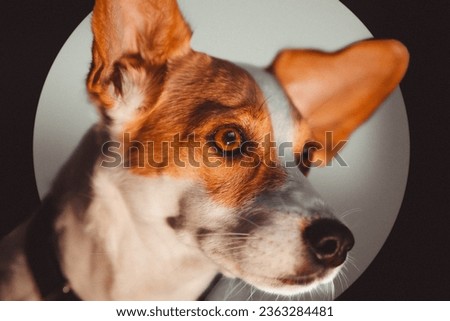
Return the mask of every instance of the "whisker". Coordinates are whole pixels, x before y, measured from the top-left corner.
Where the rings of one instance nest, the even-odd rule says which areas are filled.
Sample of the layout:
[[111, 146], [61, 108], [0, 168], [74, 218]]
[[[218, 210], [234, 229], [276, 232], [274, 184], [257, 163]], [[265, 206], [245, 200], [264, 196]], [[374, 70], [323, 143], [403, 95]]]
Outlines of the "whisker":
[[341, 282], [342, 280], [341, 287], [342, 285], [342, 290], [343, 290], [349, 286], [348, 279], [344, 271], [341, 270], [340, 276]]
[[[221, 243], [228, 244], [235, 242], [249, 240], [256, 240], [260, 239], [259, 237], [255, 237], [239, 236], [230, 236], [225, 239], [221, 239]], [[203, 244], [214, 243], [218, 243], [218, 240], [213, 238], [208, 238], [207, 236], [201, 239]], [[200, 238], [205, 235], [193, 235]]]
[[344, 221], [347, 217], [347, 216], [357, 213], [361, 213], [362, 211], [362, 209], [360, 208], [352, 208], [354, 209], [350, 209], [344, 212], [337, 216], [340, 218], [340, 219]]
[[334, 300], [336, 296], [336, 291], [334, 282], [330, 282], [331, 294], [331, 300]]
[[352, 265], [358, 272], [362, 272], [361, 271], [357, 265], [356, 263], [356, 259], [353, 257], [349, 255], [348, 255], [346, 263], [348, 262], [348, 264]]
[[[243, 281], [238, 279], [233, 279], [233, 281], [231, 285], [233, 286], [228, 292], [225, 297], [224, 300], [228, 300], [232, 295], [233, 293], [236, 289]], [[238, 281], [236, 285], [233, 284], [237, 281]]]
[[[231, 246], [237, 246], [240, 244], [246, 244], [242, 241], [252, 240], [256, 240], [253, 238], [231, 238], [227, 240], [227, 242], [222, 245], [220, 245], [220, 248], [224, 247], [225, 248]], [[202, 241], [202, 245], [205, 246], [211, 246], [209, 245], [217, 246], [219, 245], [217, 241], [218, 240], [210, 239], [203, 239]]]
[[243, 280], [242, 282], [241, 280], [242, 286], [235, 294], [235, 296], [238, 296], [242, 291], [243, 290], [247, 287], [247, 282], [246, 284]]
[[339, 283], [339, 285], [342, 292], [345, 288], [342, 280], [342, 274], [343, 274], [342, 270], [340, 271], [338, 272], [340, 273], [338, 273], [336, 278]]
[[247, 222], [251, 224], [252, 224], [257, 227], [261, 227], [261, 226], [250, 220], [244, 217], [238, 216], [238, 218]]
[[227, 233], [215, 233], [211, 232], [213, 233], [198, 233], [195, 235], [200, 236], [250, 236], [250, 234], [248, 233], [235, 233], [231, 232]]
[[247, 248], [247, 246], [243, 245], [244, 246], [240, 246], [230, 247], [220, 248], [220, 250], [233, 251], [238, 249]]
[[249, 297], [247, 301], [252, 300], [254, 295], [256, 292], [256, 288], [254, 286], [250, 285], [250, 293]]

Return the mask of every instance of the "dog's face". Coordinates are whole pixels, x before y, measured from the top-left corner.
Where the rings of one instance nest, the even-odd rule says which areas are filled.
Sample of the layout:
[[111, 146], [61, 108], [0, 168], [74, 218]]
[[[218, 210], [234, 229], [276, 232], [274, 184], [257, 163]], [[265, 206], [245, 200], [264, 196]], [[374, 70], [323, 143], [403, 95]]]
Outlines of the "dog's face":
[[167, 223], [182, 241], [199, 248], [226, 273], [239, 277], [262, 289], [287, 294], [298, 293], [334, 276], [344, 261], [354, 242], [351, 232], [333, 216], [332, 211], [312, 188], [305, 176], [309, 165], [323, 166], [333, 157], [353, 130], [369, 117], [374, 110], [399, 82], [406, 68], [407, 54], [402, 45], [392, 41], [373, 41], [356, 44], [340, 52], [329, 54], [313, 51], [289, 50], [281, 52], [267, 70], [238, 65], [194, 51], [189, 47], [191, 32], [179, 12], [175, 1], [137, 1], [97, 1], [93, 17], [93, 61], [87, 84], [92, 100], [96, 102], [113, 137], [122, 143], [123, 165], [135, 174], [146, 177], [165, 176], [191, 182], [182, 197], [173, 201], [179, 203], [179, 214], [164, 217]]

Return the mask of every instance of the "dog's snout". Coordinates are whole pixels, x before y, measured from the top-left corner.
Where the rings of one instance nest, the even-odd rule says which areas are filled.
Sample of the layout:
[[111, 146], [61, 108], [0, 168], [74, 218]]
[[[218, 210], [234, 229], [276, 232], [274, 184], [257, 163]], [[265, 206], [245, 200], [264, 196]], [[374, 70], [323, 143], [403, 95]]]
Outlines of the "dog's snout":
[[305, 228], [303, 236], [305, 242], [309, 248], [314, 258], [327, 267], [336, 267], [340, 265], [345, 261], [347, 254], [352, 248], [354, 244], [354, 237], [350, 230], [344, 225], [337, 220], [329, 219], [319, 219], [312, 222], [309, 226]]

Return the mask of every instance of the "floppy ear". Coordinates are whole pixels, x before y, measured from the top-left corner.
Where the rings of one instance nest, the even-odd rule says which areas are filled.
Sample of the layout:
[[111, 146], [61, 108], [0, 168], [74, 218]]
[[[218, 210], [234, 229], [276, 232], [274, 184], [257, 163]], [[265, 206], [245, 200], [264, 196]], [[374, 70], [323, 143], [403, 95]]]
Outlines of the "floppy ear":
[[94, 39], [92, 49], [92, 64], [87, 80], [87, 87], [93, 101], [103, 109], [108, 109], [116, 105], [117, 100], [127, 100], [125, 90], [129, 91], [136, 96], [125, 101], [126, 105], [135, 105], [140, 103], [139, 93], [141, 94], [159, 90], [150, 86], [161, 86], [161, 79], [164, 75], [164, 66], [168, 61], [182, 56], [190, 51], [190, 45], [191, 31], [180, 12], [176, 0], [97, 0], [93, 11], [92, 28]]
[[[313, 140], [321, 144], [325, 148], [315, 151], [313, 158], [314, 162], [324, 165], [331, 159], [338, 150], [332, 150], [338, 141], [345, 141], [353, 131], [367, 119], [395, 88], [405, 74], [409, 59], [408, 52], [402, 44], [394, 40], [367, 40], [352, 45], [340, 51], [331, 53], [309, 50], [287, 50], [280, 52], [273, 62], [270, 68], [282, 86], [295, 107], [299, 110], [303, 118], [303, 123], [308, 126]], [[326, 132], [331, 132], [334, 143], [329, 141]]]

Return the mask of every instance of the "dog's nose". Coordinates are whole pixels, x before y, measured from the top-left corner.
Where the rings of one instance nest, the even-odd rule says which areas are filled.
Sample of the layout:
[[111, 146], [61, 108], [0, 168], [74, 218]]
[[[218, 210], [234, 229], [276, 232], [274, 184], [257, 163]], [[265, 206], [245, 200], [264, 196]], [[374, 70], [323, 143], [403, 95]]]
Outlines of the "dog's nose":
[[329, 219], [317, 219], [310, 224], [304, 231], [303, 237], [312, 254], [319, 262], [327, 267], [336, 267], [340, 265], [345, 261], [347, 254], [352, 248], [354, 244], [354, 237], [350, 230], [344, 225], [337, 220]]

